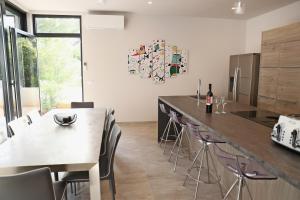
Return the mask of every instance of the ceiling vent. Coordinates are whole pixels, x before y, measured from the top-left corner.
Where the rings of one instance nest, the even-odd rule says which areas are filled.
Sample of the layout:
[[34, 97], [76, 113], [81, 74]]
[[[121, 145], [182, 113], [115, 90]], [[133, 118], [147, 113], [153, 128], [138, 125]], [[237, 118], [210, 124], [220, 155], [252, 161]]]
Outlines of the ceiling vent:
[[87, 29], [93, 30], [103, 30], [107, 29], [118, 30], [124, 30], [124, 23], [125, 17], [122, 15], [93, 15], [89, 14], [84, 16], [83, 17], [84, 24]]

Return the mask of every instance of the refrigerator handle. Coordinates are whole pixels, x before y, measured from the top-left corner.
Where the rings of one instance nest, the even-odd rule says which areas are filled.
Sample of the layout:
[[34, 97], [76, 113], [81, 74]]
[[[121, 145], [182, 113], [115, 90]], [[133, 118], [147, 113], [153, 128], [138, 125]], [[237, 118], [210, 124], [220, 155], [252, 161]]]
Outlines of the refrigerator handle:
[[235, 68], [234, 75], [233, 91], [233, 101], [236, 102], [236, 98], [237, 86], [237, 68]]

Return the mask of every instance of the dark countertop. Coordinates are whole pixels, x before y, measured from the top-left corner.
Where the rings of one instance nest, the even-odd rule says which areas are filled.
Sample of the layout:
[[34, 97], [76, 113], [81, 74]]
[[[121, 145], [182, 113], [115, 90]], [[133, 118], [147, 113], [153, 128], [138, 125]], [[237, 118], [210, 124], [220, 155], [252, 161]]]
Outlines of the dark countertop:
[[259, 124], [232, 114], [228, 112], [256, 110], [255, 107], [233, 103], [228, 103], [225, 108], [226, 114], [205, 114], [205, 104], [203, 103], [198, 104], [196, 99], [189, 96], [160, 96], [159, 99], [182, 114], [186, 117], [194, 121], [202, 123], [208, 127], [212, 131], [224, 139], [230, 144], [243, 153], [259, 162], [267, 170], [278, 177], [283, 179], [296, 187], [300, 190], [300, 154], [272, 142], [270, 135], [272, 130], [271, 128]]

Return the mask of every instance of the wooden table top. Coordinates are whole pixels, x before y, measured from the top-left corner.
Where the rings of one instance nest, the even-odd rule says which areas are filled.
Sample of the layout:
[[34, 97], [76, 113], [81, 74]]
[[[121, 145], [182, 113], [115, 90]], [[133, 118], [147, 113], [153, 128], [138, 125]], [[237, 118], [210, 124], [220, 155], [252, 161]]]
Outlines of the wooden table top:
[[[44, 166], [48, 166], [54, 171], [69, 171], [86, 170], [98, 163], [105, 116], [105, 109], [54, 109], [42, 116], [40, 121], [31, 125], [21, 133], [16, 133], [16, 135], [0, 145], [0, 174], [9, 174]], [[71, 125], [65, 127], [57, 125], [52, 118], [55, 113], [66, 113], [64, 112], [77, 113], [77, 121]]]
[[159, 99], [187, 117], [197, 122], [203, 123], [219, 136], [226, 140], [230, 144], [239, 150], [257, 161], [271, 173], [285, 180], [299, 189], [300, 189], [300, 154], [290, 150], [272, 142], [271, 137], [271, 133], [272, 129], [230, 113], [236, 111], [243, 111], [256, 110], [255, 107], [233, 103], [228, 103], [225, 108], [228, 114], [206, 114], [205, 109], [205, 104], [203, 103], [198, 104], [196, 99], [186, 96], [161, 96]]

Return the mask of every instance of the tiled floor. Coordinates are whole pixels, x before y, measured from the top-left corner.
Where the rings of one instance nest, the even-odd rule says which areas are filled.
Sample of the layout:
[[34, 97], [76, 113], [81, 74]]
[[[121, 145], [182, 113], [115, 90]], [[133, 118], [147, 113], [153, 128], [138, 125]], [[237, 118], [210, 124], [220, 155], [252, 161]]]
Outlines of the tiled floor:
[[[117, 200], [192, 200], [195, 186], [195, 183], [189, 181], [186, 187], [182, 186], [184, 179], [185, 169], [191, 163], [185, 159], [180, 159], [176, 174], [171, 169], [173, 165], [168, 160], [168, 154], [163, 155], [162, 151], [157, 142], [157, 123], [147, 122], [149, 123], [120, 123], [122, 130], [122, 134], [116, 154], [115, 163], [115, 170], [117, 194], [116, 197]], [[219, 190], [217, 185], [210, 185], [200, 184], [198, 199], [207, 200], [216, 200], [221, 199]], [[86, 184], [82, 184], [79, 191], [80, 195], [75, 198], [70, 194], [68, 199], [85, 200], [89, 200], [89, 190]], [[101, 186], [103, 200], [111, 200], [111, 195], [108, 183], [104, 181]]]

